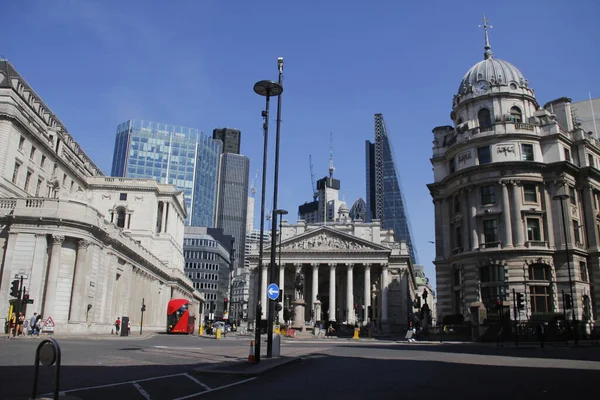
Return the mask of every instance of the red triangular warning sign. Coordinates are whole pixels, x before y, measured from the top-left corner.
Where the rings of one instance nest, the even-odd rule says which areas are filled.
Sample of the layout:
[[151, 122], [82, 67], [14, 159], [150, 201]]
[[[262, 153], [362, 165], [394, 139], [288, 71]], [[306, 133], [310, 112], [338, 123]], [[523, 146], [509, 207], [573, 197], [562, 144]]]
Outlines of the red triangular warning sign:
[[44, 326], [53, 327], [55, 327], [55, 324], [52, 318], [50, 317], [48, 317], [44, 324]]

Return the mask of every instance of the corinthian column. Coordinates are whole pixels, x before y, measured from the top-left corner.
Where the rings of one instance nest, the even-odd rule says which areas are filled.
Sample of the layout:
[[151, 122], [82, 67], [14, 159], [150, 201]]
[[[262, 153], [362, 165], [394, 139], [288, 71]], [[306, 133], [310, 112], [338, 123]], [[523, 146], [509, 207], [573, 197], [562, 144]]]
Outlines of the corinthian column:
[[354, 314], [354, 308], [353, 285], [353, 264], [347, 264], [347, 273], [346, 302], [346, 306], [348, 311], [347, 320], [347, 324], [353, 324], [355, 319]]
[[[311, 305], [311, 308], [314, 307], [314, 303], [317, 301], [318, 291], [319, 279], [318, 275], [319, 271], [319, 265], [318, 263], [315, 263], [311, 264], [313, 268], [312, 281]], [[314, 317], [317, 318], [317, 316]]]
[[86, 260], [87, 250], [90, 244], [91, 243], [85, 240], [80, 240], [78, 244], [75, 267], [73, 288], [71, 298], [69, 321], [80, 322], [85, 321], [85, 313], [87, 305], [87, 274], [88, 272]]
[[336, 321], [336, 263], [330, 263], [329, 266], [330, 270], [329, 285], [329, 321]]
[[515, 247], [523, 247], [525, 242], [524, 235], [524, 227], [521, 213], [522, 207], [521, 193], [521, 189], [520, 185], [517, 180], [513, 186], [513, 201], [512, 208], [514, 212], [514, 226], [512, 227], [515, 234]]
[[364, 321], [364, 325], [367, 325], [369, 320], [368, 311], [371, 304], [371, 274], [370, 276], [371, 268], [371, 264], [364, 264], [364, 303], [365, 308], [364, 313], [365, 316]]
[[382, 289], [381, 287], [382, 301], [382, 310], [381, 315], [382, 323], [388, 322], [388, 311], [389, 297], [388, 299], [389, 292], [388, 288], [389, 280], [389, 271], [388, 264], [384, 264], [382, 267], [381, 281]]
[[504, 240], [503, 247], [510, 248], [508, 247], [513, 247], [512, 238], [511, 215], [510, 210], [511, 210], [508, 191], [507, 182], [503, 181], [501, 183], [503, 201], [502, 199], [503, 211], [503, 226]]
[[44, 300], [43, 314], [45, 317], [52, 316], [55, 310], [55, 303], [57, 292], [57, 285], [60, 266], [60, 262], [62, 245], [66, 237], [62, 235], [53, 235], [52, 237], [53, 241], [51, 254], [51, 258], [46, 287], [46, 294]]

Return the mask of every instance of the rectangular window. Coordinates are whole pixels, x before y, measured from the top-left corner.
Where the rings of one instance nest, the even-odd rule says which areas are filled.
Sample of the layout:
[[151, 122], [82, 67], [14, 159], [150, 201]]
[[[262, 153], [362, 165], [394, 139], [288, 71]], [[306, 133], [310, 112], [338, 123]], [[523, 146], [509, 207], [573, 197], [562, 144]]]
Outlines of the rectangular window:
[[45, 163], [46, 159], [46, 156], [42, 155], [41, 157], [40, 166], [42, 168], [44, 168]]
[[491, 155], [490, 146], [483, 146], [485, 147], [480, 147], [477, 149], [478, 155], [479, 165], [484, 164], [491, 163], [492, 159]]
[[581, 243], [581, 239], [580, 228], [579, 222], [576, 220], [572, 220], [573, 230], [574, 235], [574, 239], [575, 243]]
[[24, 146], [25, 138], [21, 136], [19, 140], [18, 149], [18, 150], [22, 151]]
[[43, 181], [40, 177], [37, 182], [35, 194], [35, 197], [39, 197], [40, 190], [42, 185]]
[[491, 219], [487, 220], [484, 220], [483, 223], [484, 239], [484, 243], [494, 243], [498, 241], [497, 228], [497, 220], [495, 219]]
[[120, 200], [122, 201], [126, 201], [127, 199], [127, 193], [120, 193]]
[[590, 167], [595, 167], [595, 165], [594, 158], [592, 154], [588, 154], [588, 162]]
[[571, 162], [571, 154], [569, 149], [565, 147], [564, 150], [564, 155], [565, 161]]
[[586, 262], [582, 261], [579, 263], [580, 267], [581, 280], [585, 282], [587, 282], [588, 281], [587, 266]]
[[21, 168], [21, 164], [17, 162], [15, 162], [14, 170], [13, 173], [12, 182], [13, 184], [17, 184], [18, 177], [20, 166]]
[[536, 203], [538, 202], [537, 193], [537, 186], [534, 184], [524, 184], [523, 186], [524, 198], [525, 202]]
[[531, 144], [521, 144], [521, 150], [522, 160], [525, 161], [534, 161], [534, 156], [533, 145]]
[[570, 203], [573, 205], [577, 205], [577, 192], [575, 188], [570, 186], [569, 185], [570, 199]]
[[459, 213], [460, 211], [460, 203], [459, 196], [454, 196], [454, 200], [453, 198], [454, 204], [454, 211], [455, 213]]
[[541, 237], [540, 220], [539, 218], [527, 218], [526, 223], [527, 221], [527, 229], [528, 241], [542, 241]]
[[32, 145], [30, 152], [30, 160], [34, 160], [35, 152], [36, 152], [36, 148], [33, 146]]
[[455, 238], [456, 248], [462, 248], [462, 230], [460, 226], [459, 226], [455, 228]]
[[27, 171], [26, 176], [24, 188], [25, 191], [28, 191], [29, 185], [31, 179], [32, 173], [31, 171]]
[[551, 312], [551, 306], [549, 290], [549, 286], [530, 286], [530, 304], [532, 313], [544, 313]]
[[485, 186], [481, 187], [481, 201], [482, 205], [496, 204], [495, 195], [495, 187], [490, 185], [491, 186]]

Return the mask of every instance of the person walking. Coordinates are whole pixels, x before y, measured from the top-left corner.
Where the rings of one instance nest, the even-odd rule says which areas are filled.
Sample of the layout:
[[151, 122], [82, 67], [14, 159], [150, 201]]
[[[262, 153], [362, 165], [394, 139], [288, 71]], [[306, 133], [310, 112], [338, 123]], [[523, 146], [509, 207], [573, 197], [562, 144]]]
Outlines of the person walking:
[[33, 315], [30, 319], [29, 322], [29, 335], [32, 336], [36, 333], [36, 326], [37, 318], [37, 314], [35, 311]]
[[116, 336], [117, 335], [119, 335], [120, 328], [121, 326], [121, 321], [119, 316], [114, 323], [115, 329]]

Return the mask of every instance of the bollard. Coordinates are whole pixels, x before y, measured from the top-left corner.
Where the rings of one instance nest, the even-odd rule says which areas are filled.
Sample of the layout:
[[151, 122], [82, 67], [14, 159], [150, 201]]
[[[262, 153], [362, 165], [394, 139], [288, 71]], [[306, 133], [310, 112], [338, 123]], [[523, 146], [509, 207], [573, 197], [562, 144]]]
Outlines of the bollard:
[[221, 339], [221, 329], [219, 328], [217, 328], [215, 334], [215, 339]]
[[279, 357], [280, 355], [280, 346], [281, 338], [280, 334], [274, 334], [273, 336], [272, 349], [272, 356], [275, 357]]
[[254, 353], [255, 351], [254, 346], [254, 342], [252, 339], [250, 342], [250, 348], [248, 358], [248, 363], [256, 363], [255, 355]]
[[59, 398], [60, 368], [61, 366], [61, 351], [58, 343], [53, 337], [42, 341], [37, 347], [35, 356], [34, 377], [32, 399], [37, 399], [37, 393], [39, 373], [39, 367], [40, 363], [45, 366], [52, 366], [56, 363], [54, 383], [54, 394], [53, 399], [58, 400]]
[[202, 336], [204, 333], [203, 325], [201, 323], [199, 326], [199, 336]]
[[354, 328], [354, 332], [353, 339], [355, 340], [359, 340], [359, 336], [360, 328]]

